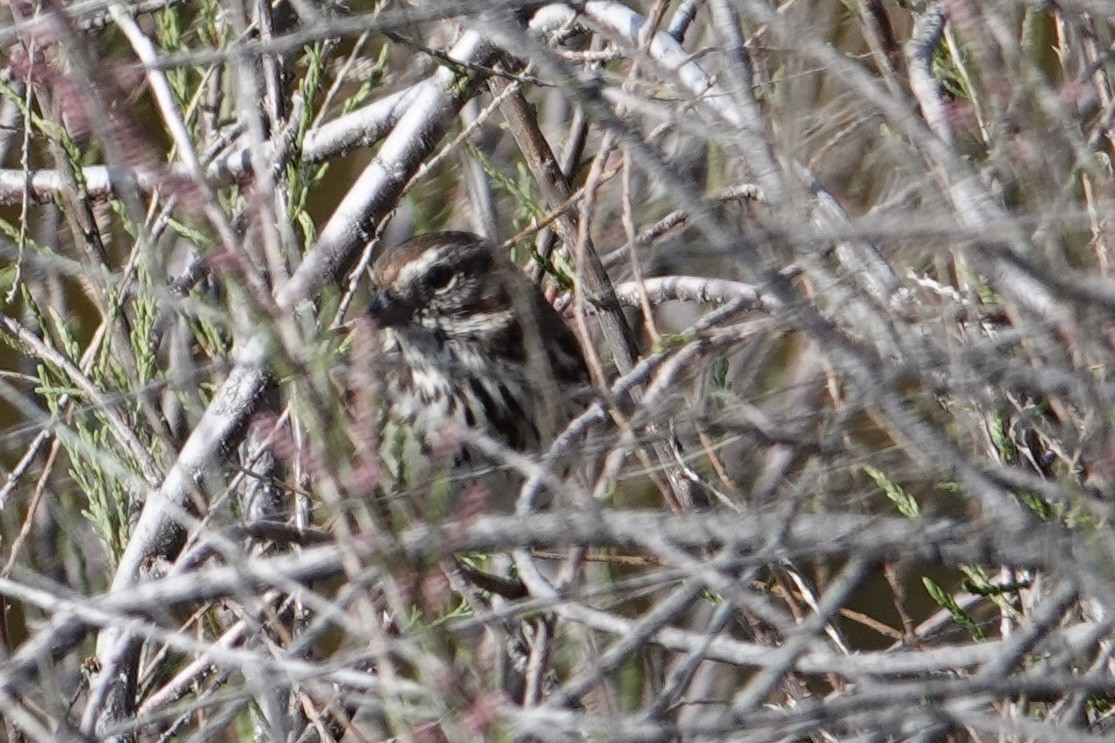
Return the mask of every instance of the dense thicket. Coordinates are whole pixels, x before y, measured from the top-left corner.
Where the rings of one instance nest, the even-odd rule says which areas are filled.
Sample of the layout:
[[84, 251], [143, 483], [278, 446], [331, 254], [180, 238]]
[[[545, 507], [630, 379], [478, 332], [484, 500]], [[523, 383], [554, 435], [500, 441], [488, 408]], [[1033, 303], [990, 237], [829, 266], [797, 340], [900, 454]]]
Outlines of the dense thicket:
[[[385, 2], [19, 0], [1, 10], [0, 139], [0, 422], [0, 714], [9, 740], [400, 740], [1099, 741], [1111, 714], [1115, 557], [1110, 515], [1115, 479], [1115, 287], [1112, 260], [1115, 11], [1107, 1], [646, 0], [545, 4], [497, 0]], [[365, 319], [369, 267], [386, 246], [438, 229], [467, 229], [501, 244], [562, 312], [586, 351], [596, 400], [543, 452], [488, 452], [521, 475], [517, 514], [493, 513], [481, 485], [457, 487], [454, 470], [417, 478], [379, 395], [374, 323]]]

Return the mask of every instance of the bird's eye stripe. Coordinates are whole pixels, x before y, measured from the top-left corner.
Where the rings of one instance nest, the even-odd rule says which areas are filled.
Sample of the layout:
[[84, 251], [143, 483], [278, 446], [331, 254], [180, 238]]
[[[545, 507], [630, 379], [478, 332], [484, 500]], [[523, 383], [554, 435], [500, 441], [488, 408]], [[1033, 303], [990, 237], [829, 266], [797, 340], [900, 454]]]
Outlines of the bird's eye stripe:
[[457, 274], [450, 268], [446, 266], [436, 266], [431, 268], [426, 277], [426, 282], [429, 287], [435, 290], [440, 290], [449, 287], [453, 282]]

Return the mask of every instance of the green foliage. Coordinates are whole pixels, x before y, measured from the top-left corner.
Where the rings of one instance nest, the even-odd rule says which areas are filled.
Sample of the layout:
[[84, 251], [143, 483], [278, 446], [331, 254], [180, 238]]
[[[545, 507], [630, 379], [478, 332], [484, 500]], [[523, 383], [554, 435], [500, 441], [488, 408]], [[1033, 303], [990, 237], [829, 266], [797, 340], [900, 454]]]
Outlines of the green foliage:
[[931, 579], [923, 576], [922, 582], [930, 596], [939, 606], [948, 611], [955, 623], [965, 629], [974, 640], [983, 641], [986, 637], [973, 618], [962, 609], [948, 592]]
[[[159, 47], [168, 51], [188, 51], [189, 47], [184, 37], [183, 18], [184, 10], [178, 6], [172, 5], [154, 12], [156, 37]], [[164, 73], [179, 106], [185, 109], [191, 97], [190, 88], [190, 67], [182, 66], [169, 68]]]
[[1013, 594], [1030, 587], [1033, 583], [1029, 580], [1006, 583], [993, 583], [984, 569], [971, 566], [962, 566], [961, 569], [965, 576], [962, 585], [964, 590], [978, 595], [992, 597], [999, 597], [1009, 594]]
[[915, 498], [894, 482], [881, 470], [869, 465], [864, 467], [864, 472], [881, 488], [888, 499], [895, 504], [900, 513], [910, 518], [917, 518], [920, 514], [920, 508]]
[[573, 273], [575, 269], [561, 255], [552, 253], [549, 258], [543, 257], [531, 244], [528, 248], [532, 261], [541, 266], [547, 275], [551, 277], [562, 290], [571, 292], [574, 288]]
[[[298, 166], [293, 163], [288, 163], [285, 173], [288, 185], [288, 210], [293, 224], [302, 232], [302, 248], [308, 250], [316, 239], [317, 231], [308, 207], [311, 196], [316, 193], [316, 188], [324, 178], [328, 169], [327, 163], [306, 168]], [[314, 119], [314, 100], [322, 90], [324, 68], [326, 61], [324, 54], [326, 45], [320, 42], [307, 47], [301, 62], [305, 69], [295, 98], [302, 102], [294, 136], [296, 150], [300, 150], [302, 142]]]
[[931, 63], [931, 68], [935, 78], [947, 93], [957, 99], [970, 100], [972, 95], [965, 84], [965, 78], [962, 70], [958, 68], [945, 45], [941, 45], [934, 52]]
[[528, 167], [522, 162], [516, 163], [516, 175], [514, 179], [504, 173], [470, 141], [466, 141], [465, 146], [470, 157], [476, 160], [489, 178], [494, 192], [506, 194], [517, 209], [511, 216], [514, 232], [520, 232], [532, 224], [545, 218], [545, 211], [540, 197], [536, 192], [536, 185]]
[[[122, 469], [129, 463], [122, 458], [103, 411], [89, 404], [82, 404], [83, 394], [70, 380], [65, 370], [44, 360], [37, 367], [39, 382], [36, 392], [45, 402], [55, 420], [69, 420], [69, 426], [59, 430], [59, 438], [69, 455], [71, 478], [84, 497], [85, 505], [83, 512], [114, 561], [118, 560], [127, 542], [128, 532], [128, 496], [125, 478], [138, 470], [132, 467], [131, 474]], [[50, 308], [50, 324], [61, 346], [60, 351], [72, 361], [79, 356], [79, 344], [71, 334], [68, 321]]]
[[717, 358], [713, 365], [712, 384], [716, 389], [727, 389], [729, 385], [728, 373], [730, 365], [728, 357], [722, 356]]
[[379, 87], [386, 69], [389, 53], [389, 45], [384, 44], [381, 48], [379, 54], [368, 78], [364, 80], [356, 91], [345, 99], [342, 105], [342, 113], [348, 113], [355, 110], [368, 102]]
[[[66, 98], [66, 49], [44, 49], [48, 82], [0, 80], [0, 94], [23, 118], [10, 137], [29, 167], [74, 171], [77, 185], [0, 222], [0, 234], [18, 244], [21, 268], [0, 265], [0, 291], [49, 350], [10, 331], [3, 336], [38, 378], [19, 393], [62, 448], [40, 480], [48, 514], [85, 514], [62, 523], [64, 583], [94, 596], [112, 579], [93, 537], [117, 563], [139, 498], [177, 456], [213, 390], [226, 381], [244, 332], [267, 342], [280, 405], [258, 416], [290, 422], [275, 447], [279, 481], [305, 499], [285, 524], [327, 531], [345, 569], [309, 586], [278, 580], [130, 621], [150, 623], [133, 707], [145, 710], [137, 737], [264, 736], [268, 718], [250, 667], [292, 670], [275, 699], [309, 718], [329, 705], [380, 726], [347, 736], [503, 740], [524, 716], [484, 676], [484, 652], [459, 625], [512, 637], [517, 621], [558, 613], [550, 646], [534, 648], [558, 685], [597, 672], [628, 736], [685, 737], [684, 726], [724, 707], [732, 721], [782, 715], [790, 737], [829, 739], [831, 718], [792, 717], [804, 697], [841, 702], [848, 685], [826, 660], [814, 596], [785, 583], [776, 564], [804, 567], [826, 609], [852, 618], [876, 580], [839, 567], [879, 559], [873, 525], [925, 517], [914, 569], [887, 572], [911, 660], [924, 646], [964, 648], [997, 618], [1022, 628], [1096, 638], [1093, 647], [1067, 654], [1038, 637], [979, 701], [990, 739], [995, 714], [1034, 726], [1062, 713], [1074, 733], [1111, 709], [1074, 682], [1033, 695], [1008, 685], [1047, 664], [1060, 679], [1101, 677], [1105, 637], [1079, 624], [1109, 561], [1093, 531], [1105, 528], [1111, 356], [1103, 300], [1111, 272], [1107, 171], [1110, 34], [1099, 14], [989, 0], [950, 10], [931, 63], [937, 86], [907, 86], [901, 52], [932, 3], [734, 4], [748, 60], [723, 47], [729, 28], [700, 11], [682, 37], [686, 67], [675, 71], [656, 45], [603, 31], [605, 4], [571, 4], [583, 23], [542, 38], [553, 64], [526, 68], [522, 93], [547, 132], [573, 131], [574, 112], [588, 134], [573, 181], [593, 164], [611, 165], [589, 200], [570, 198], [568, 216], [584, 223], [615, 281], [661, 273], [753, 282], [776, 301], [695, 333], [687, 314], [655, 309], [655, 355], [684, 351], [688, 369], [643, 364], [629, 396], [606, 393], [626, 366], [590, 310], [585, 341], [599, 345], [598, 415], [575, 457], [607, 459], [588, 503], [558, 487], [543, 520], [558, 529], [567, 504], [576, 566], [553, 600], [500, 601], [478, 589], [454, 599], [435, 571], [449, 558], [505, 569], [502, 553], [455, 556], [456, 537], [479, 525], [482, 546], [513, 549], [516, 533], [486, 516], [446, 527], [460, 483], [430, 466], [428, 442], [360, 407], [356, 360], [380, 350], [331, 324], [361, 299], [362, 273], [321, 289], [343, 266], [330, 254], [292, 318], [273, 311], [272, 293], [316, 247], [326, 213], [376, 146], [307, 164], [298, 156], [312, 127], [437, 71], [454, 96], [478, 95], [484, 132], [445, 157], [447, 138], [415, 137], [410, 148], [420, 175], [356, 219], [385, 223], [391, 209], [413, 205], [392, 231], [465, 227], [484, 208], [461, 183], [461, 157], [480, 166], [505, 236], [528, 232], [554, 215], [478, 78], [521, 74], [532, 45], [466, 66], [445, 57], [455, 27], [484, 30], [485, 17], [403, 17], [382, 2], [274, 5], [275, 36], [261, 34], [260, 6], [201, 0], [131, 11], [155, 45], [193, 150], [203, 156], [239, 146], [271, 101], [245, 100], [245, 80], [281, 55], [275, 170], [202, 186], [171, 178], [147, 194], [148, 177], [182, 158], [140, 70], [133, 90]], [[1012, 492], [1065, 547], [1034, 580], [1005, 564], [993, 516], [956, 476], [972, 471], [1033, 487]], [[70, 39], [136, 74], [128, 39], [97, 3], [73, 3]], [[219, 545], [229, 521], [247, 513], [219, 455], [196, 504], [199, 538]], [[88, 199], [82, 164], [133, 167], [152, 167], [129, 203]], [[39, 680], [20, 691], [51, 731], [82, 715], [48, 694], [79, 679], [46, 678], [44, 656]], [[542, 258], [524, 238], [512, 255], [571, 291], [581, 257], [561, 250]], [[713, 513], [670, 512], [673, 483], [706, 475], [718, 485]], [[733, 652], [789, 642], [810, 651], [774, 676]], [[125, 131], [70, 131], [69, 103], [110, 105]], [[589, 704], [554, 719], [553, 737], [608, 737]], [[170, 295], [166, 270], [190, 250], [209, 259], [196, 287]], [[165, 707], [145, 708], [186, 665], [209, 657], [215, 665]], [[1042, 627], [1043, 590], [1064, 580], [1082, 599]], [[621, 256], [606, 253], [677, 209], [678, 228]], [[626, 537], [607, 520], [636, 504], [662, 533]], [[321, 559], [300, 543], [251, 545], [249, 568], [285, 549], [284, 559]], [[758, 179], [771, 199], [763, 203], [722, 202], [712, 192]], [[700, 580], [701, 594], [668, 618], [660, 613], [678, 580]], [[716, 528], [739, 517], [765, 523], [753, 544], [738, 545]], [[940, 606], [963, 631], [920, 637], [921, 620]], [[16, 569], [50, 578], [33, 546], [18, 552], [3, 532]], [[966, 672], [894, 673], [910, 689], [920, 679], [942, 688]], [[864, 524], [862, 533], [827, 541], [828, 515]], [[894, 708], [885, 712], [922, 737], [950, 735]], [[19, 526], [29, 489], [14, 493], [2, 527]], [[1032, 430], [1008, 416], [1035, 387]], [[232, 653], [206, 652], [233, 624], [243, 633]], [[237, 564], [230, 542], [194, 570]], [[248, 405], [235, 412], [236, 432], [209, 442], [228, 450], [245, 427]], [[336, 650], [314, 633], [329, 626], [347, 633]], [[198, 643], [193, 649], [158, 644], [162, 630]], [[180, 357], [199, 377], [174, 391]], [[280, 255], [265, 254], [258, 234], [280, 237]], [[748, 711], [739, 687], [768, 688]], [[665, 3], [659, 29], [672, 28], [679, 3]], [[451, 114], [422, 131], [460, 132]], [[956, 554], [988, 556], [987, 566], [956, 564]], [[651, 2], [630, 2], [622, 12], [651, 13]], [[872, 652], [848, 632], [849, 652]], [[60, 286], [69, 311], [49, 306]], [[600, 728], [558, 730], [565, 720]]]

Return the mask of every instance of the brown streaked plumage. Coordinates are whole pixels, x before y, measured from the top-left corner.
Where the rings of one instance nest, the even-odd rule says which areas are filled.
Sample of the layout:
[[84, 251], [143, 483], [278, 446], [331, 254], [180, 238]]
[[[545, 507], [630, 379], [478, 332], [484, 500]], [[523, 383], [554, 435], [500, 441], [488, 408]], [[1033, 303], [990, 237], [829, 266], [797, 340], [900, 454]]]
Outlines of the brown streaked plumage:
[[478, 236], [461, 232], [445, 232], [420, 236], [386, 251], [373, 267], [373, 295], [368, 312], [380, 327], [384, 360], [384, 394], [391, 418], [411, 427], [424, 441], [428, 452], [447, 436], [462, 436], [452, 464], [476, 466], [478, 455], [468, 444], [467, 431], [476, 429], [518, 451], [540, 451], [583, 405], [588, 391], [589, 375], [574, 334], [526, 276], [496, 247]]

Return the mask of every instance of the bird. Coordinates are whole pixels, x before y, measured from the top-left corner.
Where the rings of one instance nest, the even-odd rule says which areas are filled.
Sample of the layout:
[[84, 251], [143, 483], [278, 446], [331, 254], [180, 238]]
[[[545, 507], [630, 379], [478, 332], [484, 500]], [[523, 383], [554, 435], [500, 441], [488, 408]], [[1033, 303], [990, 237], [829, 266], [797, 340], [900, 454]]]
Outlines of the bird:
[[[482, 482], [493, 492], [495, 510], [508, 510], [513, 504], [521, 478], [482, 453], [470, 433], [480, 433], [515, 452], [539, 455], [583, 406], [591, 393], [589, 372], [576, 336], [539, 290], [510, 259], [507, 252], [482, 237], [465, 232], [448, 231], [417, 236], [383, 252], [372, 266], [372, 294], [366, 314], [377, 325], [383, 402], [387, 419], [414, 434], [419, 442], [419, 458], [430, 460], [466, 482]], [[503, 470], [503, 479], [476, 479], [474, 472]]]

